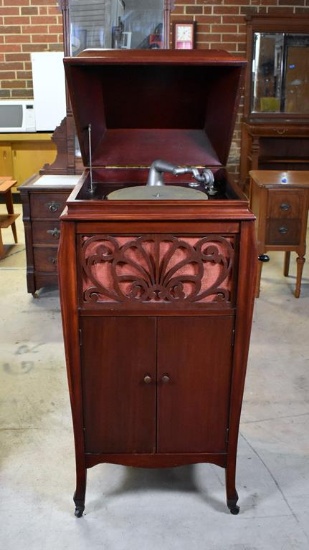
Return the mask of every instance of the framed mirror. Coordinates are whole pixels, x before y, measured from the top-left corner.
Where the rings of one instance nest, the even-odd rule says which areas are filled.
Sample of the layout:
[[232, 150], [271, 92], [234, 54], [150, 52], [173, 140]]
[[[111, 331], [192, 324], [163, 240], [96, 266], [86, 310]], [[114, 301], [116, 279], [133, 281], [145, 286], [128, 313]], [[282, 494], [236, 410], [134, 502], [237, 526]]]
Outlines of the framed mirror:
[[253, 36], [252, 74], [251, 93], [251, 112], [272, 113], [309, 114], [309, 34], [277, 32], [267, 33], [255, 32]]
[[251, 120], [284, 120], [290, 117], [295, 120], [309, 117], [309, 17], [304, 15], [292, 17], [288, 14], [277, 17], [264, 14], [252, 15], [247, 17], [247, 51], [248, 65], [245, 92], [244, 115]]

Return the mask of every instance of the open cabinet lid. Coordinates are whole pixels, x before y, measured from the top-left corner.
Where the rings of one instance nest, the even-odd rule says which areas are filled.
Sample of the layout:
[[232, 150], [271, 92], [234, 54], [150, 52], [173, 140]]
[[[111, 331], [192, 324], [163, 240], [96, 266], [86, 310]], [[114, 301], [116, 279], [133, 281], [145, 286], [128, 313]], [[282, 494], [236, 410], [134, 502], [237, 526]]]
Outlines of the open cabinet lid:
[[217, 167], [226, 165], [231, 143], [238, 108], [246, 61], [222, 51], [202, 50], [86, 50], [78, 56], [63, 59], [71, 103], [84, 166], [102, 167], [111, 166], [149, 166], [156, 159], [160, 158], [175, 164]]

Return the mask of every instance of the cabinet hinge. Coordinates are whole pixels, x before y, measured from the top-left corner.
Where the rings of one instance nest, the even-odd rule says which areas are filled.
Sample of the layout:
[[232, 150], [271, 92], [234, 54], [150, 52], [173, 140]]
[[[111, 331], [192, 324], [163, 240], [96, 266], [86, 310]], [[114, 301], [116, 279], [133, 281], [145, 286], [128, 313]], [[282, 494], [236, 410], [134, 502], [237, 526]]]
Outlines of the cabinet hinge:
[[227, 428], [226, 433], [226, 443], [230, 442], [229, 441], [229, 428]]
[[82, 331], [83, 330], [79, 329], [79, 345], [82, 346]]

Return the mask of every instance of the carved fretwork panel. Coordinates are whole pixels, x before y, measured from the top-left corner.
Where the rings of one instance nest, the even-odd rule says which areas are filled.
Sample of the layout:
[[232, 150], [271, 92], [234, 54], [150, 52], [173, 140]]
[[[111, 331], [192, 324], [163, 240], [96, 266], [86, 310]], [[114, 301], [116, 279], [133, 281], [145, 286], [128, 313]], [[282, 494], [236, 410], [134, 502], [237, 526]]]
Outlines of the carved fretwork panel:
[[177, 236], [167, 235], [115, 236], [107, 235], [81, 236], [79, 245], [82, 283], [82, 301], [84, 305], [94, 303], [106, 304], [115, 303], [128, 305], [133, 304], [184, 304], [191, 305], [207, 302], [219, 302], [227, 304], [232, 302], [232, 288], [235, 247], [235, 236], [225, 237], [211, 234], [203, 236]]

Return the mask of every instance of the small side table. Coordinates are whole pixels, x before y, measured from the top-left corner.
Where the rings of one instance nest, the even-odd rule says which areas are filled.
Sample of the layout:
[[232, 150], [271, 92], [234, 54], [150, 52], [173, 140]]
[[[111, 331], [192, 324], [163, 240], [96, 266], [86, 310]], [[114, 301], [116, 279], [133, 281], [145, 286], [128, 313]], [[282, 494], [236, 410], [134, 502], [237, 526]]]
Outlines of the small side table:
[[0, 215], [0, 260], [5, 256], [5, 252], [2, 237], [2, 229], [11, 226], [15, 243], [18, 243], [16, 226], [15, 221], [19, 215], [14, 213], [14, 208], [12, 196], [12, 187], [16, 184], [16, 180], [6, 177], [0, 177], [0, 194], [4, 196], [7, 209], [7, 214]]
[[307, 224], [309, 200], [309, 171], [289, 171], [285, 172], [272, 170], [253, 170], [249, 172], [250, 178], [250, 206], [256, 217], [257, 250], [260, 261], [258, 268], [256, 294], [258, 298], [260, 291], [260, 281], [263, 262], [268, 260], [267, 251], [285, 251], [284, 275], [289, 276], [290, 252], [294, 250], [297, 254], [297, 270], [295, 294], [296, 299], [300, 296], [302, 273], [305, 261]]

